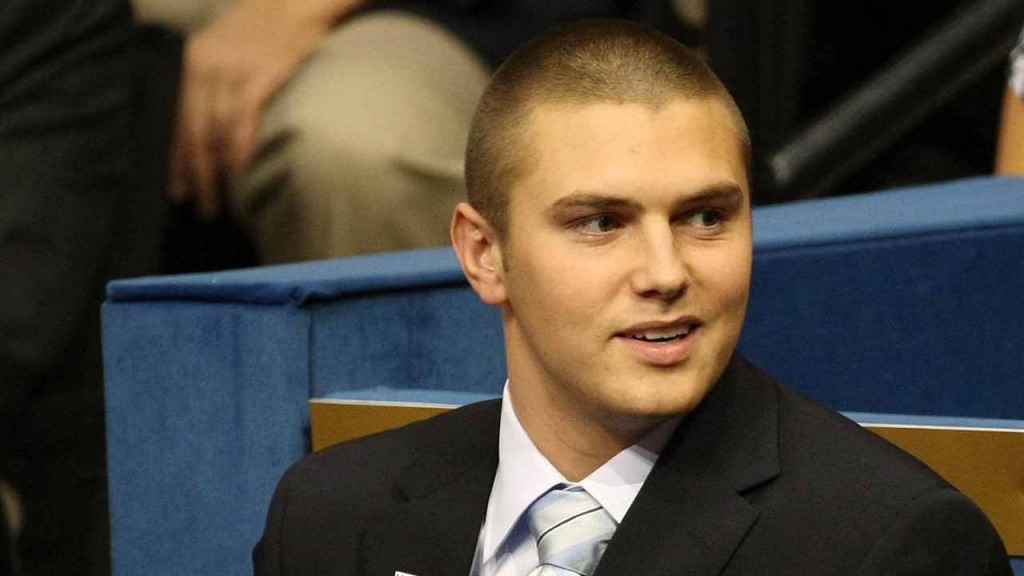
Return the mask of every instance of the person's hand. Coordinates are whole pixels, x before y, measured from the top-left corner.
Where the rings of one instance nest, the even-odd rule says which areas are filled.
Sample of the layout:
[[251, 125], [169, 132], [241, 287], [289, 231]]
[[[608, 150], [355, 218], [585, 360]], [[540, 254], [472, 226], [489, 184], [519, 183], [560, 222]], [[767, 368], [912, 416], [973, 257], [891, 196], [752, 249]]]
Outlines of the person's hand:
[[300, 62], [306, 58], [339, 20], [363, 4], [366, 0], [238, 0], [229, 10], [187, 41], [184, 54], [182, 82], [174, 137], [171, 148], [170, 197], [180, 203], [193, 198], [204, 217], [213, 218], [220, 211], [219, 184], [245, 167], [255, 150], [263, 109], [276, 90], [292, 76]]

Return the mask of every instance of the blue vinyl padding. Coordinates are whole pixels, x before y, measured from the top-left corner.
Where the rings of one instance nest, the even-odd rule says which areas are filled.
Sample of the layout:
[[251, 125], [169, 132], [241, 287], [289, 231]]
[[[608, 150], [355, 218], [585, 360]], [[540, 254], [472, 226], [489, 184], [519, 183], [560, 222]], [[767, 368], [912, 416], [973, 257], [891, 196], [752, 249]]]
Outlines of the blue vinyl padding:
[[740, 348], [752, 361], [809, 395], [841, 410], [1010, 418], [1024, 416], [1024, 394], [1017, 391], [1024, 369], [1024, 225], [861, 242], [856, 245], [830, 245], [756, 254], [750, 306]]
[[384, 387], [370, 388], [333, 392], [323, 397], [327, 399], [356, 401], [389, 402], [443, 405], [456, 407], [501, 397], [501, 394], [492, 394], [476, 392], [392, 388]]
[[260, 304], [282, 304], [301, 305], [311, 300], [328, 300], [351, 294], [450, 285], [463, 286], [465, 281], [454, 253], [448, 247], [356, 256], [348, 258], [289, 264], [220, 272], [142, 278], [111, 282], [108, 287], [108, 299], [112, 301], [161, 300], [221, 301]]
[[308, 447], [308, 355], [305, 344], [310, 322], [308, 312], [286, 307], [266, 308], [255, 314], [245, 305], [223, 304], [213, 308], [178, 302], [137, 303], [105, 307], [104, 331], [112, 544], [114, 574], [252, 574], [247, 553], [257, 538], [275, 480]]
[[367, 387], [372, 383], [386, 383], [396, 388], [413, 386], [430, 390], [448, 390], [500, 394], [504, 382], [505, 363], [502, 332], [497, 311], [481, 303], [472, 291], [464, 285], [460, 287], [437, 287], [423, 291], [410, 290], [381, 294], [371, 293], [324, 303], [314, 307], [312, 336], [310, 344], [313, 367], [311, 386], [315, 397], [354, 387]]
[[843, 414], [848, 418], [864, 425], [872, 424], [887, 425], [981, 429], [1016, 430], [1024, 430], [1024, 419], [1020, 420], [931, 416], [884, 413], [844, 412]]
[[[499, 311], [481, 304], [463, 280], [452, 251], [446, 248], [226, 272], [121, 281], [110, 284], [103, 320], [114, 575], [251, 574], [250, 551], [261, 531], [273, 486], [288, 465], [308, 450], [308, 399], [363, 391], [400, 400], [411, 387], [444, 397], [499, 395], [506, 376]], [[740, 350], [785, 383], [840, 410], [925, 417], [1024, 420], [1024, 395], [1019, 384], [1024, 371], [1024, 180], [985, 177], [918, 188], [761, 208], [755, 210], [755, 258], [751, 302]], [[1017, 561], [1018, 576], [1024, 576], [1024, 562]]]
[[979, 177], [938, 184], [932, 184], [873, 193], [791, 203], [758, 208], [755, 212], [755, 244], [759, 252], [827, 244], [843, 244], [867, 240], [874, 241], [890, 238], [901, 238], [964, 230], [967, 224], [973, 230], [1019, 225], [1024, 221], [1024, 180], [1013, 177]]

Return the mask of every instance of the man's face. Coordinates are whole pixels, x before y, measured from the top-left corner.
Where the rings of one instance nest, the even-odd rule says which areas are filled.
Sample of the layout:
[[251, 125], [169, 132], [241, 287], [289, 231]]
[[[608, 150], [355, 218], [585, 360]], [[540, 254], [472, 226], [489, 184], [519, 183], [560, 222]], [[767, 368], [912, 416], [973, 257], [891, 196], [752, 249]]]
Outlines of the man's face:
[[510, 378], [515, 405], [540, 407], [551, 416], [610, 427], [640, 428], [695, 408], [719, 378], [738, 341], [747, 304], [752, 254], [752, 236], [749, 187], [741, 144], [729, 113], [718, 100], [679, 98], [656, 110], [637, 104], [596, 103], [582, 106], [543, 104], [534, 109], [524, 138], [535, 157], [533, 166], [511, 189], [507, 233], [500, 250], [505, 299], [503, 305]]

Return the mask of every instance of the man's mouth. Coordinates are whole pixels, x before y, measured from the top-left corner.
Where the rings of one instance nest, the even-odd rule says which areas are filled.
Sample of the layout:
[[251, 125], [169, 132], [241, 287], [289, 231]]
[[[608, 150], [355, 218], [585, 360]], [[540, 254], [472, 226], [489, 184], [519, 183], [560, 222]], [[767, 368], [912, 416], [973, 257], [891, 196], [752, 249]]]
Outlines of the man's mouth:
[[684, 339], [700, 327], [700, 323], [694, 319], [687, 319], [682, 321], [662, 322], [640, 325], [623, 332], [620, 336], [634, 340], [645, 342], [658, 343], [670, 342]]
[[704, 324], [696, 316], [683, 316], [667, 321], [658, 321], [637, 323], [616, 335], [624, 345], [629, 354], [645, 364], [660, 367], [678, 366], [696, 353], [697, 340]]
[[645, 330], [645, 331], [633, 333], [627, 333], [626, 336], [632, 339], [637, 340], [651, 342], [665, 342], [685, 338], [694, 326], [688, 325], [670, 328]]

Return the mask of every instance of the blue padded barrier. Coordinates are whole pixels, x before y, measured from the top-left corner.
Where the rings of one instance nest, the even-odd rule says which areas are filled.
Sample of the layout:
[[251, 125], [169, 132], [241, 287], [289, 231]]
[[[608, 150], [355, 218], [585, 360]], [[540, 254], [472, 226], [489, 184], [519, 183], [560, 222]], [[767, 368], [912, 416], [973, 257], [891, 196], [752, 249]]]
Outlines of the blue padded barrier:
[[305, 339], [310, 330], [309, 312], [287, 307], [262, 307], [256, 313], [247, 306], [227, 303], [218, 305], [172, 302], [134, 302], [107, 306], [104, 311], [107, 431], [113, 573], [118, 575], [171, 574], [251, 574], [248, 551], [258, 537], [274, 485], [285, 468], [307, 449], [309, 365]]
[[217, 273], [207, 273], [143, 278], [112, 282], [108, 288], [108, 299], [112, 301], [147, 301], [168, 300], [301, 305], [309, 301], [329, 300], [353, 294], [449, 285], [462, 286], [466, 284], [454, 254], [448, 249], [428, 249], [403, 252], [273, 266]]
[[[426, 289], [376, 294], [368, 293], [323, 303], [315, 308], [311, 346], [313, 367], [312, 388], [316, 396], [373, 383], [384, 383], [394, 388], [415, 386], [431, 390], [469, 391], [499, 394], [504, 381], [505, 364], [503, 338], [497, 311], [481, 303], [474, 293], [465, 285], [457, 287], [443, 286]], [[339, 382], [339, 374], [344, 374], [344, 382]]]
[[1024, 225], [999, 229], [947, 232], [904, 238], [863, 241], [853, 246], [844, 244], [757, 253], [750, 308], [741, 348], [752, 360], [790, 384], [836, 408], [870, 412], [890, 411], [908, 413], [1010, 418], [1024, 416], [1024, 394], [1019, 393], [1020, 376], [1024, 373], [1024, 307], [1019, 299], [1024, 282]]
[[[384, 396], [413, 386], [444, 393], [499, 394], [505, 378], [499, 313], [479, 302], [463, 280], [457, 261], [447, 248], [218, 273], [139, 279], [111, 283], [103, 312], [114, 575], [250, 574], [249, 553], [261, 530], [273, 485], [286, 467], [308, 449], [308, 398], [364, 388], [376, 388]], [[740, 350], [786, 383], [841, 410], [1024, 420], [1024, 396], [1018, 386], [1024, 370], [1024, 305], [1024, 181], [1010, 178], [983, 178], [888, 192], [767, 207], [755, 210], [755, 257], [751, 304]]]
[[308, 399], [333, 391], [377, 385], [390, 391], [411, 385], [452, 393], [476, 387], [482, 393], [500, 393], [505, 368], [500, 323], [494, 310], [484, 306], [466, 286], [456, 259], [448, 248], [229, 272], [140, 279], [111, 283], [103, 313], [113, 560], [114, 575], [251, 574], [249, 554], [261, 531], [273, 486], [289, 464], [309, 449]]
[[323, 397], [327, 399], [360, 401], [367, 402], [394, 402], [401, 403], [405, 402], [419, 404], [437, 405], [457, 407], [501, 397], [501, 391], [495, 394], [489, 393], [433, 390], [413, 388], [405, 389], [399, 389], [380, 387], [333, 392]]

